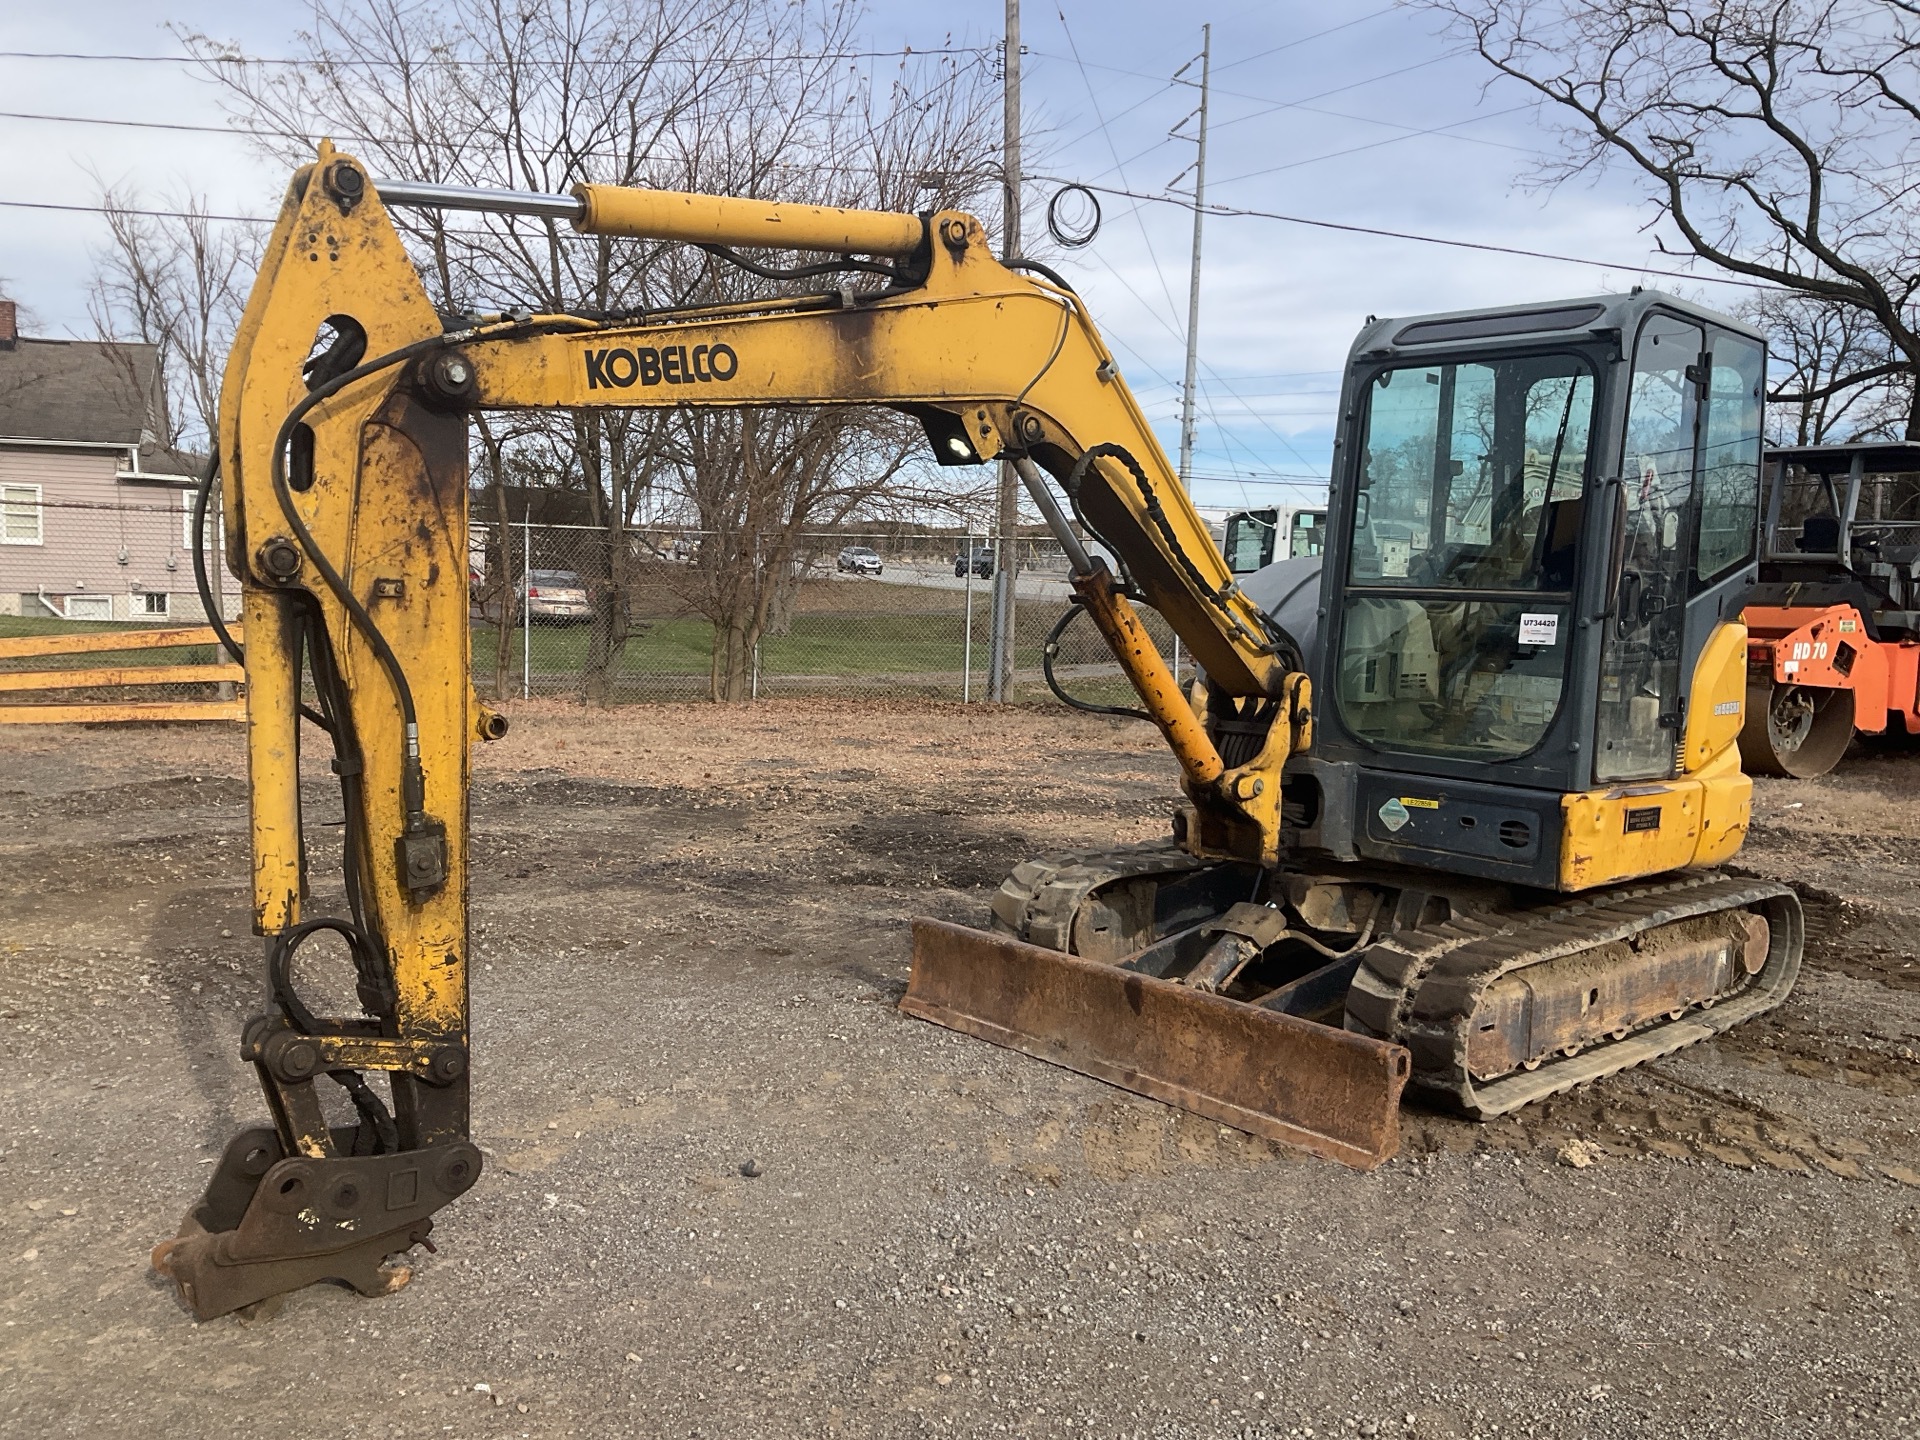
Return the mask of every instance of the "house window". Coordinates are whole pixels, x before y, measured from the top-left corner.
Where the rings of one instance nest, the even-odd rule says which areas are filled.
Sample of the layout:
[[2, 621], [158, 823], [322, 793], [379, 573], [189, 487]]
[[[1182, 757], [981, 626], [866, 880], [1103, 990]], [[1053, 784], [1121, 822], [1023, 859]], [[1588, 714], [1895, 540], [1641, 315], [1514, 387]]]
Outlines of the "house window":
[[[181, 491], [183, 546], [190, 554], [196, 546], [196, 537], [193, 519], [197, 490]], [[217, 503], [210, 504], [207, 516], [207, 550], [210, 556], [218, 555], [224, 546], [224, 527]]]
[[163, 592], [145, 592], [138, 596], [138, 612], [141, 616], [163, 618], [170, 616], [170, 594]]
[[43, 543], [42, 498], [41, 487], [36, 485], [0, 485], [0, 544], [39, 545]]
[[65, 615], [69, 620], [109, 621], [113, 618], [111, 597], [106, 595], [69, 595], [65, 602]]

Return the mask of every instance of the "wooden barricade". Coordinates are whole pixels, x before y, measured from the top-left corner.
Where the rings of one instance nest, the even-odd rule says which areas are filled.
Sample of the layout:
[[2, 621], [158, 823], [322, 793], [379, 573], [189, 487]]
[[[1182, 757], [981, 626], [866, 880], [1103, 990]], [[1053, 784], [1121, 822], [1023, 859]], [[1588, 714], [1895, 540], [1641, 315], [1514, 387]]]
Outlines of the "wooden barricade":
[[[0, 669], [0, 724], [95, 723], [137, 721], [243, 721], [247, 712], [243, 693], [229, 699], [129, 701], [89, 700], [74, 702], [30, 699], [36, 694], [186, 684], [245, 684], [242, 666], [222, 660], [218, 663], [129, 665], [121, 661], [92, 668], [55, 664], [50, 669]], [[178, 628], [0, 637], [0, 662], [197, 646], [219, 646], [218, 637], [211, 626]], [[238, 640], [241, 635], [237, 626], [229, 628]]]

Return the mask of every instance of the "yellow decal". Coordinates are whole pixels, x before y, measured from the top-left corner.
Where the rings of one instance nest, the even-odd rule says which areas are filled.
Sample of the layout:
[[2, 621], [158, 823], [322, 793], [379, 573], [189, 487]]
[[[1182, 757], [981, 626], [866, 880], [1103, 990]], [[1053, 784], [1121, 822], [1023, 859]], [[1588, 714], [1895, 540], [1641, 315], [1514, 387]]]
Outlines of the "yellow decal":
[[1408, 807], [1420, 809], [1433, 810], [1440, 808], [1440, 801], [1436, 799], [1403, 796], [1399, 797], [1402, 804]]

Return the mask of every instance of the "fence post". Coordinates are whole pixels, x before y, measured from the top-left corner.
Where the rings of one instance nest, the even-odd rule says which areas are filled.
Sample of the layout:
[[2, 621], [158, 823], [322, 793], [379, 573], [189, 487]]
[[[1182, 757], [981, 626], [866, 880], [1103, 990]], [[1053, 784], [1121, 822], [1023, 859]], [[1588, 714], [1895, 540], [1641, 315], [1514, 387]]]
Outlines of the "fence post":
[[523, 699], [530, 698], [531, 688], [531, 665], [530, 652], [531, 618], [530, 596], [531, 584], [531, 533], [530, 506], [523, 516], [523, 582], [522, 586], [523, 638]]
[[965, 560], [965, 615], [963, 637], [963, 704], [970, 703], [972, 607], [975, 545], [974, 537], [970, 531], [963, 540], [963, 553]]

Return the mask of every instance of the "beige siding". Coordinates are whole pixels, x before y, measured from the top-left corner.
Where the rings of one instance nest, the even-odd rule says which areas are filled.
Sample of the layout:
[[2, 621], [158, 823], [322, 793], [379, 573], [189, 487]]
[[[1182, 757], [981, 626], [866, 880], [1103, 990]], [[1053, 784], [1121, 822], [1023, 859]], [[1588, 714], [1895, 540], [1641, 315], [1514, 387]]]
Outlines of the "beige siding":
[[[191, 553], [187, 543], [186, 489], [148, 482], [128, 482], [116, 478], [127, 464], [126, 452], [0, 446], [0, 485], [32, 485], [41, 489], [41, 544], [0, 543], [0, 614], [66, 614], [68, 596], [107, 596], [113, 620], [165, 619], [193, 624], [205, 617], [195, 592]], [[167, 595], [165, 615], [149, 611], [146, 595]], [[228, 579], [227, 613], [237, 610], [237, 586]], [[216, 554], [213, 570], [224, 572]]]

